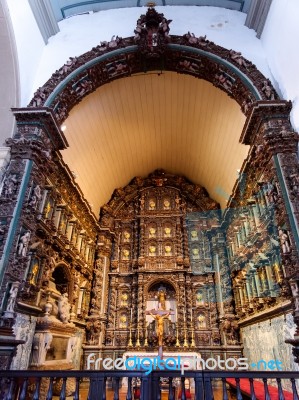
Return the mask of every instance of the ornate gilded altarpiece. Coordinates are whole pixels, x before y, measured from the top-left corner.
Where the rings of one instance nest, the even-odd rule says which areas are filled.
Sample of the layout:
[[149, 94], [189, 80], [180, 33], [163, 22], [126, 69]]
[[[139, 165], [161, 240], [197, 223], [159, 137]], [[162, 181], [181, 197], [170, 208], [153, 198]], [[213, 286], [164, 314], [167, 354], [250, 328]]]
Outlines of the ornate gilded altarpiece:
[[235, 316], [228, 262], [226, 255], [224, 235], [221, 229], [219, 205], [210, 198], [203, 187], [193, 184], [183, 177], [170, 174], [162, 170], [157, 170], [146, 178], [134, 178], [127, 187], [116, 189], [109, 203], [102, 207], [100, 221], [99, 253], [96, 262], [96, 277], [94, 281], [91, 314], [89, 318], [88, 344], [85, 348], [86, 354], [100, 350], [107, 355], [120, 356], [125, 350], [136, 349], [153, 351], [158, 349], [154, 320], [146, 314], [150, 311], [159, 308], [160, 290], [164, 291], [166, 300], [163, 308], [173, 312], [164, 324], [163, 346], [165, 350], [181, 351], [189, 349], [199, 351], [203, 357], [220, 355], [224, 357], [240, 355], [241, 349], [238, 336], [238, 328]]

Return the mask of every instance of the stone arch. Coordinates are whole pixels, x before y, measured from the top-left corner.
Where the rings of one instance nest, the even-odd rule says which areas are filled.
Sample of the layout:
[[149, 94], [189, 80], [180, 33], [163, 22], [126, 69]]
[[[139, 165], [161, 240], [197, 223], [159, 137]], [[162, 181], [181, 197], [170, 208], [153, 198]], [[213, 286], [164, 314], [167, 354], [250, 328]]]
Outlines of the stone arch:
[[243, 113], [247, 116], [255, 104], [260, 101], [267, 101], [271, 102], [279, 99], [270, 81], [250, 61], [246, 59], [238, 52], [221, 47], [203, 37], [198, 38], [189, 32], [182, 36], [169, 35], [169, 26], [162, 31], [160, 27], [166, 19], [163, 14], [158, 14], [153, 8], [149, 8], [147, 14], [140, 17], [146, 26], [147, 18], [156, 19], [157, 23], [157, 43], [155, 49], [150, 51], [147, 47], [148, 40], [147, 33], [138, 33], [138, 21], [135, 31], [135, 37], [121, 38], [117, 37], [109, 42], [104, 42], [77, 58], [71, 58], [58, 70], [51, 77], [45, 84], [37, 90], [28, 107], [33, 108], [47, 107], [51, 109], [59, 123], [63, 122], [67, 117], [71, 109], [86, 96], [105, 84], [117, 79], [152, 70], [163, 70], [192, 75], [197, 78], [206, 80], [225, 92], [239, 104]]

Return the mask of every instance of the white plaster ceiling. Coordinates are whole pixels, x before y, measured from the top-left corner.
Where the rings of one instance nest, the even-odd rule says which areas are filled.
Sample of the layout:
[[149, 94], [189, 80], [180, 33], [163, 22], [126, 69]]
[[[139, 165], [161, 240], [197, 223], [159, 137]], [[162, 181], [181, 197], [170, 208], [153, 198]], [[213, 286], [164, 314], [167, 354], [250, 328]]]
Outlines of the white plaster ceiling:
[[161, 74], [151, 73], [137, 75], [117, 80], [101, 87], [73, 108], [65, 123], [67, 129], [65, 133], [70, 147], [62, 152], [63, 158], [73, 172], [80, 187], [96, 214], [104, 203], [108, 202], [115, 188], [126, 186], [134, 176], [145, 177], [155, 169], [162, 168], [172, 173], [184, 175], [193, 182], [204, 186], [212, 197], [224, 207], [238, 175], [239, 170], [248, 152], [248, 147], [240, 144], [239, 139], [245, 120], [238, 104], [224, 93], [206, 81], [171, 72]]

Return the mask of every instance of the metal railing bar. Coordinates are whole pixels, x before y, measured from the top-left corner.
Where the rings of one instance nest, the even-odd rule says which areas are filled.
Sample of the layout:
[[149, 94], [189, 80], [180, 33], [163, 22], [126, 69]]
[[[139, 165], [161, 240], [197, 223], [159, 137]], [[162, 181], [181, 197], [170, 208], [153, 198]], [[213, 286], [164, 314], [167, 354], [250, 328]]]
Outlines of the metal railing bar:
[[40, 386], [42, 377], [37, 377], [36, 381], [36, 385], [34, 394], [32, 400], [39, 400], [39, 398]]
[[226, 384], [226, 379], [224, 378], [222, 378], [222, 386], [223, 390], [222, 397], [223, 400], [228, 400], [228, 394]]
[[296, 379], [292, 377], [290, 380], [291, 380], [292, 388], [293, 396], [293, 400], [298, 400], [298, 396], [295, 380]]
[[249, 378], [250, 386], [250, 388], [251, 400], [256, 400], [256, 397], [254, 387], [253, 378]]
[[48, 392], [47, 393], [46, 400], [52, 400], [53, 394], [53, 385], [54, 377], [50, 377]]
[[128, 387], [127, 391], [126, 400], [132, 400], [132, 377], [129, 377], [128, 380]]
[[181, 400], [186, 400], [186, 396], [185, 383], [185, 377], [181, 377]]
[[76, 381], [75, 392], [73, 398], [73, 400], [79, 400], [79, 392], [80, 382], [80, 378], [78, 377], [77, 376]]
[[243, 400], [243, 399], [240, 387], [240, 378], [238, 377], [235, 378], [236, 383], [237, 393], [237, 400]]
[[28, 378], [24, 378], [24, 379], [20, 395], [19, 400], [25, 400], [26, 398], [27, 389], [28, 385]]
[[174, 392], [173, 383], [173, 379], [171, 376], [169, 379], [168, 395], [168, 400], [174, 400]]
[[268, 378], [263, 378], [264, 386], [265, 396], [265, 400], [271, 400], [268, 388], [267, 379]]
[[120, 378], [118, 377], [117, 376], [114, 380], [114, 395], [113, 400], [119, 400], [119, 382]]
[[276, 379], [278, 388], [278, 393], [279, 395], [278, 400], [285, 400], [282, 387], [281, 383], [281, 379], [279, 378]]
[[65, 400], [66, 396], [66, 383], [67, 377], [64, 377], [63, 380], [62, 386], [60, 394], [59, 400]]

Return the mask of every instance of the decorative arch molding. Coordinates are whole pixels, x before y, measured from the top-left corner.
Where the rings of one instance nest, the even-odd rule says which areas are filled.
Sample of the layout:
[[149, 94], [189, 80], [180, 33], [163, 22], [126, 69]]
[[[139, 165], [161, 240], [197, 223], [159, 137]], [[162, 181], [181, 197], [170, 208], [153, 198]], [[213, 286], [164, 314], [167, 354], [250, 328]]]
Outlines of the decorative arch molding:
[[52, 109], [58, 122], [62, 123], [67, 117], [71, 109], [86, 96], [100, 87], [114, 80], [149, 71], [171, 71], [184, 74], [188, 74], [200, 79], [204, 79], [225, 92], [239, 104], [243, 113], [248, 116], [254, 105], [260, 101], [275, 101], [279, 99], [270, 81], [250, 61], [246, 59], [238, 52], [221, 47], [203, 37], [198, 38], [190, 32], [182, 36], [169, 35], [169, 22], [162, 14], [158, 14], [153, 8], [149, 8], [146, 15], [142, 15], [138, 21], [134, 37], [122, 38], [117, 36], [109, 42], [104, 42], [77, 58], [71, 58], [58, 70], [51, 77], [45, 84], [37, 90], [33, 98], [29, 104], [29, 108], [47, 107]]

